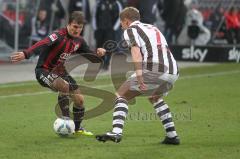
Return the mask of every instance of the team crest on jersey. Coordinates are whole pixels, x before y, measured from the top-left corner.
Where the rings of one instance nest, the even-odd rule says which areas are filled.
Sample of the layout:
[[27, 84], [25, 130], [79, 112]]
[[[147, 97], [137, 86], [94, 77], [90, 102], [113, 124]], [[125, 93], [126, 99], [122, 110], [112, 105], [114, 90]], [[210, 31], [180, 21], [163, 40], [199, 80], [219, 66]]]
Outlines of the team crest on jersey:
[[53, 42], [58, 38], [56, 34], [54, 33], [49, 36], [52, 42]]
[[75, 44], [74, 51], [75, 51], [79, 48], [79, 44], [77, 44], [76, 46]]

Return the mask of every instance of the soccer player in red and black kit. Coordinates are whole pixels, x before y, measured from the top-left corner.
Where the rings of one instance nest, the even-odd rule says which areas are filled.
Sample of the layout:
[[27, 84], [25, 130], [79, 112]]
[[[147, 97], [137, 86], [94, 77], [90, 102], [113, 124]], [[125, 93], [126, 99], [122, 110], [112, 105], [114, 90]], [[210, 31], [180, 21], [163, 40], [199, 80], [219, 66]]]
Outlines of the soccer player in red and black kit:
[[[62, 112], [62, 117], [69, 117], [69, 98], [71, 98], [74, 103], [73, 108], [73, 115], [75, 126], [75, 134], [94, 135], [90, 132], [85, 130], [81, 125], [85, 110], [83, 104], [84, 100], [79, 88], [76, 82], [65, 70], [63, 65], [65, 61], [71, 54], [76, 53], [80, 54], [83, 53], [88, 53], [95, 54], [89, 47], [84, 39], [80, 35], [83, 28], [84, 18], [82, 12], [74, 11], [69, 18], [68, 25], [64, 28], [55, 31], [47, 37], [22, 52], [15, 52], [11, 57], [11, 62], [16, 62], [21, 61], [25, 59], [29, 59], [31, 55], [36, 53], [40, 53], [39, 59], [35, 70], [36, 78], [39, 83], [44, 87], [47, 87], [54, 91], [59, 91], [58, 102]], [[102, 48], [98, 48], [96, 52], [98, 56], [103, 56], [106, 52], [106, 50]]]

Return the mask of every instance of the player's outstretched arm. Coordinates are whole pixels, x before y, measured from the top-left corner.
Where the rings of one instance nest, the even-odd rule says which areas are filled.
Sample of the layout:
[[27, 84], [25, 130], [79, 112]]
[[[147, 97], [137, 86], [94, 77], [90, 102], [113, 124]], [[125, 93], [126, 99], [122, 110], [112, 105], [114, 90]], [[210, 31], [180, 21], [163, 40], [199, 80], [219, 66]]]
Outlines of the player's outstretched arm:
[[25, 59], [25, 54], [22, 52], [14, 52], [10, 57], [11, 62], [17, 62], [21, 61]]

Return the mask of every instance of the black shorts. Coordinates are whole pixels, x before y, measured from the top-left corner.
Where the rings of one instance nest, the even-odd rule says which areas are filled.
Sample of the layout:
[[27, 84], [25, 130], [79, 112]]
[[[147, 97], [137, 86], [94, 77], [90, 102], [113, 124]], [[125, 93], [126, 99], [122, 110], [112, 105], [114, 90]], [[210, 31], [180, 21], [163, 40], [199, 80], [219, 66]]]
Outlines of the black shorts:
[[76, 81], [67, 73], [65, 73], [59, 76], [55, 74], [50, 72], [50, 71], [43, 69], [35, 69], [36, 78], [38, 82], [41, 86], [49, 88], [54, 91], [56, 91], [52, 86], [53, 81], [59, 77], [63, 79], [64, 80], [69, 83], [69, 88], [71, 91], [74, 90], [78, 89], [78, 86]]

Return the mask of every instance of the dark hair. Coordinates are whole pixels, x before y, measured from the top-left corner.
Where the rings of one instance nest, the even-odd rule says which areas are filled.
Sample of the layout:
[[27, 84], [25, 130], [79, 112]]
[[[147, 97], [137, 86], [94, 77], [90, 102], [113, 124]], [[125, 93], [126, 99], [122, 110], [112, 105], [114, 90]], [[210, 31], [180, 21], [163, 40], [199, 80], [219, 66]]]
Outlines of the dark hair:
[[127, 7], [121, 11], [120, 15], [119, 15], [121, 20], [124, 20], [125, 18], [131, 20], [131, 21], [135, 21], [140, 20], [140, 14], [138, 9], [133, 7]]
[[83, 12], [79, 11], [73, 11], [70, 15], [69, 17], [68, 24], [72, 23], [74, 21], [78, 24], [84, 24], [84, 19]]

